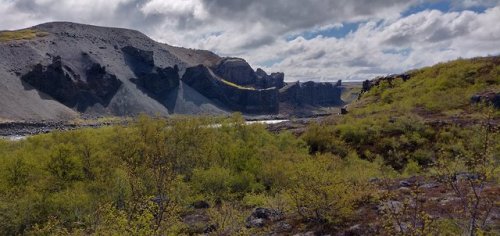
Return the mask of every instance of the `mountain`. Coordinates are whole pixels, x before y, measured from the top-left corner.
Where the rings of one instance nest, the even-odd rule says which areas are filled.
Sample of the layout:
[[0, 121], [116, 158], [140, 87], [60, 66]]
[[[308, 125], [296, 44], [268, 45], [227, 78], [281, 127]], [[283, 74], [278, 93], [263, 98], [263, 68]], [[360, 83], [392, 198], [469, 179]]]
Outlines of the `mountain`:
[[273, 73], [269, 75], [261, 69], [254, 71], [243, 58], [223, 58], [209, 51], [182, 48], [156, 42], [138, 31], [125, 29], [101, 27], [65, 22], [53, 22], [39, 25], [26, 29], [14, 31], [0, 31], [0, 103], [0, 118], [11, 120], [61, 120], [70, 119], [80, 116], [132, 116], [141, 113], [165, 115], [176, 114], [226, 114], [233, 111], [239, 111], [248, 114], [277, 114], [282, 111], [281, 107], [292, 107], [297, 108], [342, 105], [340, 84], [318, 83], [312, 82], [288, 86], [284, 81], [284, 73]]

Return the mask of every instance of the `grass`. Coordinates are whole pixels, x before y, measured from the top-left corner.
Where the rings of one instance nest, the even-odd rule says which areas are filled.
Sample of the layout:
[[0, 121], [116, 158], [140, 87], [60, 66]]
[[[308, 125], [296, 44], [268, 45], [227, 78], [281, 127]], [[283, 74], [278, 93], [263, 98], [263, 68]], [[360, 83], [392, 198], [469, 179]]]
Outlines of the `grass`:
[[250, 90], [255, 90], [255, 88], [250, 87], [246, 87], [230, 82], [221, 78], [220, 79], [223, 83], [232, 87], [239, 88], [237, 89]]
[[33, 39], [37, 37], [44, 37], [48, 35], [48, 33], [35, 30], [31, 29], [22, 29], [24, 30], [8, 31], [1, 31], [0, 34], [0, 42], [7, 42], [21, 40], [29, 40]]
[[410, 72], [412, 78], [404, 83], [401, 79], [397, 79], [391, 84], [383, 82], [377, 87], [372, 88], [369, 92], [363, 95], [361, 100], [354, 103], [352, 107], [358, 108], [352, 112], [359, 116], [364, 116], [377, 113], [388, 114], [414, 112], [421, 116], [424, 115], [439, 115], [447, 117], [451, 116], [464, 115], [463, 113], [470, 113], [471, 107], [470, 99], [472, 95], [488, 90], [500, 92], [500, 57], [483, 57], [485, 58], [461, 59], [445, 63], [441, 63], [434, 66]]

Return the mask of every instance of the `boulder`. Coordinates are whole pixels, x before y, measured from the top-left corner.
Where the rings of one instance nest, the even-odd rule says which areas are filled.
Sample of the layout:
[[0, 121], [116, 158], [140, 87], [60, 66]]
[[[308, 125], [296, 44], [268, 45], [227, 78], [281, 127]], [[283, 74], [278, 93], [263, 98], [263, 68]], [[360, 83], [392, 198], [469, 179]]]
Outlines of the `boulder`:
[[345, 115], [348, 114], [347, 106], [345, 106], [340, 109], [340, 113], [341, 115]]
[[192, 206], [196, 209], [205, 209], [210, 208], [210, 204], [208, 202], [201, 200], [199, 201], [197, 201], [192, 204]]
[[471, 103], [475, 104], [480, 103], [484, 103], [489, 104], [493, 106], [498, 109], [500, 109], [500, 92], [495, 92], [487, 91], [485, 92], [479, 93], [472, 96], [470, 100], [471, 100]]
[[381, 212], [391, 212], [398, 213], [402, 211], [404, 206], [403, 202], [390, 200], [380, 204], [378, 207], [378, 211]]
[[62, 66], [61, 57], [57, 56], [52, 58], [52, 64], [45, 66], [40, 63], [34, 66], [34, 68], [26, 74], [21, 76], [22, 81], [32, 86], [38, 90], [53, 97], [55, 100], [59, 101], [65, 105], [73, 108], [76, 104], [78, 99], [78, 86], [76, 78], [71, 78], [69, 74], [65, 72]]
[[281, 211], [273, 209], [265, 208], [256, 208], [252, 213], [246, 220], [246, 226], [249, 228], [260, 228], [272, 222], [280, 221], [284, 218], [284, 214]]

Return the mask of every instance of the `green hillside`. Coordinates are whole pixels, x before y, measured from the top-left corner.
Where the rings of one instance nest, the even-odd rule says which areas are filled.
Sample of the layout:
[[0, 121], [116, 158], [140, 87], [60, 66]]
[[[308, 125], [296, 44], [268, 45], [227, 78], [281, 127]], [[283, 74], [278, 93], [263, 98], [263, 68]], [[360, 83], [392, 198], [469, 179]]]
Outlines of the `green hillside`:
[[[383, 159], [385, 163], [399, 170], [403, 170], [408, 162], [416, 162], [421, 165], [426, 166], [431, 165], [438, 155], [437, 151], [452, 140], [441, 139], [445, 132], [461, 132], [478, 130], [489, 116], [492, 123], [498, 125], [498, 111], [485, 106], [471, 103], [471, 97], [476, 94], [488, 91], [500, 92], [500, 57], [495, 57], [453, 61], [418, 70], [408, 72], [411, 78], [404, 82], [401, 77], [397, 77], [390, 82], [386, 80], [381, 80], [378, 86], [374, 86], [359, 99], [348, 107], [349, 114], [341, 117], [336, 116], [318, 125], [312, 125], [303, 137], [312, 145], [313, 151], [330, 151], [344, 156], [350, 149], [355, 149], [362, 158], [372, 160], [379, 158]], [[453, 133], [452, 138], [459, 138], [458, 133]], [[462, 134], [464, 139], [469, 134]]]
[[500, 175], [500, 152], [499, 111], [485, 104], [471, 104], [470, 96], [487, 91], [498, 91], [500, 83], [500, 58], [482, 58], [469, 60], [460, 60], [410, 72], [410, 80], [397, 79], [374, 86], [349, 108], [349, 114], [331, 117], [309, 126], [299, 138], [287, 132], [273, 133], [260, 124], [247, 125], [239, 114], [229, 118], [197, 117], [142, 117], [111, 127], [55, 132], [31, 137], [17, 142], [0, 140], [0, 235], [236, 235], [292, 235], [306, 232], [337, 235], [454, 235], [471, 234], [497, 235], [500, 231], [500, 225], [492, 216], [499, 214], [500, 190], [498, 182]]
[[354, 115], [363, 116], [389, 112], [393, 115], [398, 115], [411, 113], [418, 115], [423, 118], [428, 118], [428, 116], [467, 116], [474, 112], [470, 104], [470, 98], [475, 94], [482, 92], [489, 91], [500, 92], [500, 57], [483, 57], [485, 58], [466, 59], [462, 59], [450, 62], [438, 64], [434, 66], [408, 72], [410, 79], [404, 82], [402, 78], [397, 78], [390, 83], [386, 81], [381, 83], [362, 96], [361, 100], [353, 105], [353, 111]]

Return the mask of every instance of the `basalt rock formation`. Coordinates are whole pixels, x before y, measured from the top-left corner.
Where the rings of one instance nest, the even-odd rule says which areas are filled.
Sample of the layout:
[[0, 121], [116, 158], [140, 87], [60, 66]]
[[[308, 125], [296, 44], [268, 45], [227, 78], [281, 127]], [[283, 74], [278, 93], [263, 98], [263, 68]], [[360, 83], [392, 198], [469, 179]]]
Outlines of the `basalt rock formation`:
[[168, 94], [169, 91], [179, 86], [180, 81], [179, 74], [179, 69], [177, 65], [170, 67], [160, 68], [154, 65], [154, 53], [151, 51], [146, 51], [131, 46], [127, 46], [121, 49], [124, 53], [126, 62], [135, 74], [136, 78], [131, 78], [131, 81], [138, 85], [142, 89], [151, 96], [155, 98], [160, 98], [164, 95]]
[[297, 82], [289, 84], [280, 90], [280, 102], [285, 102], [297, 105], [326, 106], [338, 106], [343, 104], [343, 102], [340, 97], [341, 97], [342, 89], [338, 84], [328, 83], [318, 83], [310, 81], [305, 83]]
[[258, 68], [255, 73], [256, 73], [257, 79], [256, 83], [257, 87], [263, 88], [267, 88], [274, 87], [278, 89], [280, 89], [286, 85], [284, 81], [284, 73], [279, 72], [269, 75], [263, 70], [259, 68]]
[[257, 82], [257, 77], [254, 71], [250, 66], [244, 59], [238, 58], [224, 58], [218, 62], [214, 69], [215, 74], [219, 76], [232, 83], [237, 84], [243, 86], [253, 85]]
[[233, 111], [238, 111], [247, 114], [275, 114], [280, 112], [280, 103], [292, 103], [296, 105], [325, 106], [341, 104], [339, 88], [335, 85], [311, 82], [287, 85], [283, 73], [267, 73], [261, 69], [254, 70], [243, 58], [222, 58], [209, 51], [180, 48], [156, 42], [137, 31], [125, 29], [100, 27], [66, 22], [54, 22], [35, 26], [15, 33], [36, 32], [28, 37], [22, 37], [0, 41], [0, 120], [62, 120], [75, 118], [81, 115], [100, 116], [108, 115], [121, 116], [133, 116], [141, 113], [165, 115], [174, 114], [226, 114]]
[[208, 98], [213, 99], [229, 107], [231, 110], [235, 110], [253, 114], [273, 114], [279, 112], [278, 94], [278, 90], [274, 87], [263, 89], [258, 89], [238, 86], [228, 82], [224, 78], [220, 78], [212, 72], [210, 68], [200, 65], [199, 66], [188, 68], [184, 74], [182, 81], [198, 91]]
[[59, 55], [53, 58], [52, 63], [46, 66], [39, 64], [35, 65], [33, 69], [21, 77], [22, 81], [28, 84], [38, 90], [52, 97], [66, 106], [73, 108], [81, 112], [85, 111], [88, 107], [98, 103], [104, 106], [108, 105], [111, 99], [118, 90], [122, 83], [117, 79], [115, 75], [107, 73], [105, 68], [97, 63], [90, 64], [85, 70], [84, 76], [77, 74], [68, 66], [63, 64]]

